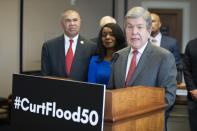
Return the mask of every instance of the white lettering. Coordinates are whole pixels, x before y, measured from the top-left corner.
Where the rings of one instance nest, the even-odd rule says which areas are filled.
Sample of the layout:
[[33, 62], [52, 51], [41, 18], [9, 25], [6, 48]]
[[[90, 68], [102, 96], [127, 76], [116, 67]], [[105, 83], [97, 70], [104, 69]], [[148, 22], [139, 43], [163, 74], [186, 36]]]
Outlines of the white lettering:
[[52, 111], [52, 107], [51, 109], [52, 103], [50, 102], [46, 102], [46, 115], [48, 116], [49, 115], [49, 111]]
[[[97, 125], [98, 121], [98, 113], [97, 112], [93, 110], [93, 111], [90, 112], [89, 119], [91, 125], [93, 126]], [[94, 122], [93, 119], [93, 115], [94, 117]]]
[[58, 118], [62, 118], [63, 116], [63, 110], [61, 109], [57, 109], [56, 111], [56, 115]]
[[[88, 123], [88, 119], [89, 121], [88, 116], [89, 110], [87, 109], [83, 109], [82, 115], [81, 122], [84, 124]], [[83, 119], [83, 117], [84, 117], [84, 118]]]
[[56, 104], [56, 102], [53, 102], [53, 111], [52, 116], [55, 117]]
[[41, 109], [41, 105], [37, 105], [37, 109], [36, 113], [39, 114], [39, 110]]
[[78, 106], [78, 108], [77, 112], [73, 112], [72, 116], [72, 120], [75, 122], [80, 122], [80, 117], [81, 111], [81, 107]]
[[30, 112], [31, 112], [35, 113], [36, 111], [36, 104], [32, 104], [31, 102], [30, 107]]
[[28, 107], [24, 107], [24, 102], [28, 103], [29, 105], [29, 100], [27, 98], [23, 98], [21, 102], [21, 106], [22, 110], [26, 111], [30, 108], [27, 106]]
[[14, 101], [14, 108], [19, 110], [20, 108], [20, 106], [23, 111], [28, 111], [29, 109], [29, 112], [34, 113], [45, 115], [47, 115], [48, 117], [49, 113], [52, 117], [56, 117], [60, 119], [64, 117], [65, 120], [71, 120], [74, 122], [76, 122], [84, 124], [90, 123], [90, 125], [95, 126], [98, 124], [99, 118], [97, 111], [93, 110], [92, 111], [88, 109], [84, 109], [79, 106], [77, 107], [77, 111], [73, 112], [72, 112], [69, 110], [65, 110], [65, 111], [60, 108], [56, 109], [56, 102], [50, 102], [42, 103], [42, 105], [37, 104], [33, 104], [26, 98], [22, 98], [24, 99], [20, 100], [20, 97], [16, 96], [15, 100]]
[[45, 113], [45, 108], [46, 110], [45, 103], [42, 103], [42, 107], [41, 105], [42, 111], [42, 115], [46, 114]]
[[71, 118], [71, 112], [68, 110], [67, 109], [64, 113], [64, 117], [66, 120], [70, 120]]

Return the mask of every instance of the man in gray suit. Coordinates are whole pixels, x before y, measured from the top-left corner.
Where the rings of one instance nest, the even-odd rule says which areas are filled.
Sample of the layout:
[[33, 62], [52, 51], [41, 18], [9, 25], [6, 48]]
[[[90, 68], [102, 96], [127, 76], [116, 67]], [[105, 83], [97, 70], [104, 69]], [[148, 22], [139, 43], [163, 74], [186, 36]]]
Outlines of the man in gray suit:
[[[135, 7], [128, 11], [125, 17], [125, 30], [126, 34], [127, 42], [129, 46], [115, 53], [113, 58], [111, 67], [111, 73], [110, 80], [108, 86], [109, 89], [113, 89], [129, 87], [141, 85], [142, 86], [150, 86], [154, 87], [165, 88], [165, 101], [168, 105], [167, 111], [173, 104], [175, 100], [177, 83], [176, 78], [177, 73], [175, 60], [172, 54], [168, 50], [161, 48], [157, 46], [153, 46], [148, 40], [150, 36], [151, 32], [152, 22], [150, 13], [142, 7]], [[129, 72], [134, 67], [130, 65], [135, 65], [134, 69], [133, 74]], [[126, 78], [131, 75], [130, 79]], [[136, 51], [137, 53], [132, 54]]]
[[67, 10], [62, 13], [62, 15], [61, 24], [64, 30], [64, 34], [58, 37], [48, 41], [43, 44], [42, 51], [42, 62], [41, 60], [42, 66], [41, 64], [42, 75], [47, 76], [51, 76], [64, 77], [79, 81], [87, 81], [88, 69], [90, 59], [92, 55], [94, 55], [96, 49], [96, 45], [94, 43], [87, 40], [82, 37], [79, 33], [81, 21], [80, 16], [78, 12], [74, 10]]

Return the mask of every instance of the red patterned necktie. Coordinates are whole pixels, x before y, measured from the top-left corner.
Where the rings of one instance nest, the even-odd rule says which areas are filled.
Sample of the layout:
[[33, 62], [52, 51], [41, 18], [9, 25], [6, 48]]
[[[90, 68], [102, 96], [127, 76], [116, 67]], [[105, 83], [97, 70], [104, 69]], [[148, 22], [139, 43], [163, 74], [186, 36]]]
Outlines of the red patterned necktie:
[[66, 68], [67, 76], [69, 76], [70, 72], [73, 59], [73, 55], [72, 46], [73, 40], [70, 40], [70, 44], [69, 48], [67, 52], [66, 59]]
[[136, 57], [138, 53], [138, 51], [136, 50], [133, 51], [133, 55], [130, 65], [129, 70], [127, 76], [126, 83], [126, 87], [128, 87], [129, 81], [130, 83], [131, 78], [136, 66]]

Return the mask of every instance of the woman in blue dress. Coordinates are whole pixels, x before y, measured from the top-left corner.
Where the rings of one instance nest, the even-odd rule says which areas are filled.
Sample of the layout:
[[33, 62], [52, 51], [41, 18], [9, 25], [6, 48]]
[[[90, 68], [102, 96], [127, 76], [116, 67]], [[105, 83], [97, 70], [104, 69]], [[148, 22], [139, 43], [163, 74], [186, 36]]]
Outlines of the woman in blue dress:
[[103, 84], [107, 85], [109, 80], [110, 74], [110, 66], [113, 53], [125, 47], [126, 47], [125, 38], [122, 30], [118, 24], [110, 23], [105, 25], [101, 28], [101, 29], [99, 33], [97, 44], [97, 51], [96, 55], [92, 57], [89, 65], [88, 80], [88, 82], [95, 83]]

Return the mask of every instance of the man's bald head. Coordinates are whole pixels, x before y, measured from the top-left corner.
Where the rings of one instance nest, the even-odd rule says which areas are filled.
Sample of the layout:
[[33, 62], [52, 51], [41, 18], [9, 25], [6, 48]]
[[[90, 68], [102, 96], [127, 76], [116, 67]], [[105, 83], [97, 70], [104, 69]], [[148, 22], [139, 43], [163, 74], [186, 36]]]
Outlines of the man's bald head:
[[159, 15], [155, 13], [151, 13], [152, 23], [152, 29], [151, 36], [155, 37], [160, 31], [161, 25], [161, 23]]
[[109, 16], [105, 16], [101, 18], [100, 23], [100, 28], [101, 28], [105, 25], [109, 23], [115, 23], [116, 25], [116, 21], [113, 17]]

